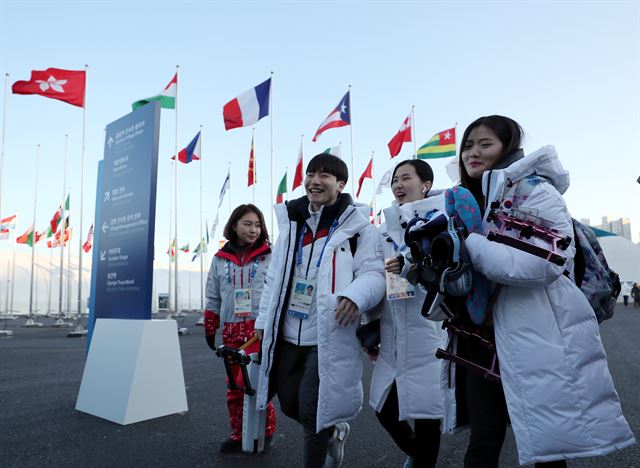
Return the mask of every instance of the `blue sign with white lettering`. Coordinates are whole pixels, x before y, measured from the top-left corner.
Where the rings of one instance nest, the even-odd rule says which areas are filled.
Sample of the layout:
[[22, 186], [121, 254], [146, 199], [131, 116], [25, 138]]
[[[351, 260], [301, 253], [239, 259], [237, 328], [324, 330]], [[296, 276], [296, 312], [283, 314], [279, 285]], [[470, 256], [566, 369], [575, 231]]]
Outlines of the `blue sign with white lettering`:
[[151, 319], [155, 216], [160, 112], [160, 102], [153, 102], [142, 107], [109, 124], [106, 129], [104, 161], [102, 167], [101, 193], [97, 202], [101, 205], [95, 208], [99, 214], [94, 230], [99, 233], [98, 240], [94, 245], [95, 253], [95, 289], [92, 293], [95, 301], [95, 318]]

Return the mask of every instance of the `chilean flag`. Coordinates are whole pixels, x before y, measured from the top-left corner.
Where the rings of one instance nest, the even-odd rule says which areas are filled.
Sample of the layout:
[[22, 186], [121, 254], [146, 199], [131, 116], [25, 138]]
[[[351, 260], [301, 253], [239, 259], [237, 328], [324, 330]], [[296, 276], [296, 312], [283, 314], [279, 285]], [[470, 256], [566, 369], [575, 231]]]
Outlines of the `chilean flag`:
[[234, 128], [250, 126], [269, 114], [269, 108], [271, 77], [269, 79], [249, 90], [241, 94], [224, 105], [223, 110], [223, 114], [225, 129], [229, 130]]
[[[189, 163], [194, 160], [200, 160], [201, 150], [201, 133], [199, 132], [195, 137], [189, 144], [186, 148], [182, 149], [178, 154], [178, 158], [180, 162], [185, 163]], [[172, 156], [171, 159], [175, 161], [175, 156]]]
[[313, 142], [317, 141], [317, 137], [327, 129], [351, 125], [350, 110], [350, 92], [348, 91], [336, 107], [321, 124], [312, 140]]

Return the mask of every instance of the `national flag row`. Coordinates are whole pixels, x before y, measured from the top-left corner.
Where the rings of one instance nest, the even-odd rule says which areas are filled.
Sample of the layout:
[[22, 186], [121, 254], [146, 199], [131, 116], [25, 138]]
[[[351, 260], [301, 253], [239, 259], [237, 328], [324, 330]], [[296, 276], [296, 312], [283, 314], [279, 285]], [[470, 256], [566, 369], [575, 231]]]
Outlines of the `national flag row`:
[[[56, 68], [49, 68], [45, 70], [32, 70], [30, 80], [13, 83], [12, 90], [14, 94], [36, 94], [63, 101], [76, 106], [83, 107], [86, 87], [86, 72], [81, 70], [67, 70]], [[271, 77], [258, 85], [242, 93], [223, 106], [223, 117], [226, 130], [252, 125], [270, 114], [271, 84]], [[450, 157], [455, 155], [455, 127], [437, 133], [416, 151], [416, 157], [423, 159]], [[319, 126], [311, 140], [315, 142], [322, 133], [332, 128], [337, 128], [351, 125], [350, 89]], [[134, 110], [150, 102], [159, 101], [162, 108], [175, 109], [178, 83], [177, 72], [160, 93], [151, 97], [139, 100], [131, 104]], [[396, 135], [388, 142], [391, 159], [399, 154], [404, 143], [415, 140], [412, 110], [404, 120]], [[185, 164], [201, 158], [201, 135], [199, 131], [188, 145], [178, 153], [178, 160]], [[247, 187], [253, 186], [257, 181], [256, 164], [254, 148], [254, 139], [252, 135], [249, 163]], [[294, 174], [292, 191], [302, 184], [303, 174], [303, 155], [302, 141]], [[276, 202], [281, 203], [287, 190], [287, 174], [285, 173], [277, 189]], [[372, 158], [360, 178], [356, 196], [359, 196], [364, 179], [372, 177]], [[330, 150], [326, 151], [336, 154]]]

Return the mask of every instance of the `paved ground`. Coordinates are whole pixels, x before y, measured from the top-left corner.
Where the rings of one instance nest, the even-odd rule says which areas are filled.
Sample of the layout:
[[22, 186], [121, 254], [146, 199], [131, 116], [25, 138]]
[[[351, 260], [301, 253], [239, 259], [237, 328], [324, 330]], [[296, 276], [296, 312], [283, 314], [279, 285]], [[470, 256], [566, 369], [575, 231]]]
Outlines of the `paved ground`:
[[[189, 410], [186, 414], [170, 416], [126, 426], [121, 426], [74, 410], [83, 369], [85, 342], [83, 338], [66, 338], [66, 330], [47, 327], [36, 329], [21, 328], [24, 319], [7, 322], [14, 333], [13, 337], [0, 339], [0, 466], [5, 467], [135, 467], [270, 467], [295, 467], [301, 464], [301, 429], [279, 413], [277, 438], [269, 453], [258, 455], [220, 455], [217, 447], [228, 435], [223, 366], [204, 343], [202, 328], [194, 326], [197, 316], [191, 315], [183, 321], [192, 333], [180, 339]], [[610, 366], [625, 414], [635, 434], [640, 434], [640, 371], [638, 339], [640, 332], [640, 309], [619, 307], [614, 318], [600, 326]], [[370, 407], [366, 406], [352, 425], [352, 432], [348, 440], [344, 467], [400, 467], [405, 458], [380, 427]], [[640, 467], [640, 446], [635, 446], [605, 457], [570, 461], [569, 467]], [[452, 437], [443, 437], [438, 467], [461, 467], [468, 434], [463, 433]], [[502, 455], [501, 467], [518, 466], [513, 437], [510, 433]], [[366, 364], [365, 400], [371, 368]], [[53, 319], [43, 319], [47, 326]]]

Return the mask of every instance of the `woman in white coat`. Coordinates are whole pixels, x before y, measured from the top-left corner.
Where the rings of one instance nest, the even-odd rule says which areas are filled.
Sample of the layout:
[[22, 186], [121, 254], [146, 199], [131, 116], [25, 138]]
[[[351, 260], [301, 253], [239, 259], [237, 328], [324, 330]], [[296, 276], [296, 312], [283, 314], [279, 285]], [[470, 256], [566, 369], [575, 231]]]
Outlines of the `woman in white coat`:
[[[399, 447], [408, 457], [405, 467], [434, 467], [438, 456], [443, 403], [440, 386], [441, 361], [435, 358], [436, 349], [444, 345], [445, 336], [440, 323], [427, 320], [420, 314], [425, 295], [420, 288], [411, 287], [409, 295], [396, 292], [395, 296], [406, 296], [401, 299], [390, 299], [394, 294], [389, 290], [383, 303], [380, 330], [381, 338], [380, 347], [371, 382], [370, 403], [376, 412], [377, 418]], [[417, 216], [424, 217], [430, 213], [439, 212], [445, 207], [443, 194], [429, 195], [433, 180], [433, 172], [429, 164], [420, 160], [406, 160], [396, 165], [392, 177], [391, 188], [396, 200], [385, 212], [386, 223], [380, 227], [382, 236], [386, 270], [393, 274], [400, 273], [403, 261], [399, 249], [403, 242], [405, 223]], [[408, 422], [414, 420], [413, 429]]]
[[[494, 338], [499, 365], [500, 381], [489, 381], [477, 373], [447, 368], [443, 375], [446, 411], [445, 426], [450, 430], [467, 422], [461, 411], [466, 405], [471, 431], [469, 444], [465, 457], [465, 467], [496, 467], [507, 427], [510, 421], [515, 436], [520, 464], [560, 467], [566, 466], [566, 459], [603, 455], [634, 444], [635, 440], [623, 415], [607, 364], [595, 315], [586, 298], [571, 279], [575, 246], [573, 241], [562, 253], [568, 261], [561, 266], [511, 246], [489, 240], [485, 235], [495, 225], [487, 218], [491, 209], [525, 211], [545, 220], [547, 225], [563, 236], [573, 237], [572, 220], [561, 195], [569, 186], [568, 173], [562, 168], [554, 148], [549, 146], [525, 156], [521, 149], [522, 129], [514, 120], [500, 116], [488, 116], [475, 120], [466, 130], [462, 138], [459, 162], [462, 186], [470, 190], [481, 209], [483, 217], [481, 232], [468, 234], [465, 243], [473, 268], [500, 288], [494, 288], [494, 305], [480, 327]], [[467, 341], [466, 353], [477, 361], [489, 359], [486, 350]], [[455, 393], [455, 381], [466, 389], [466, 400]], [[543, 248], [550, 246], [532, 236], [530, 241]], [[466, 340], [459, 339], [459, 352]], [[516, 236], [515, 231], [506, 231], [507, 235]], [[467, 324], [473, 325], [467, 314]]]

